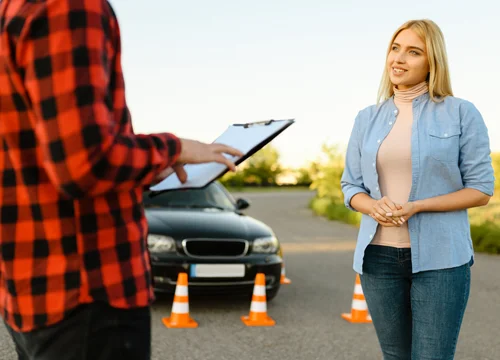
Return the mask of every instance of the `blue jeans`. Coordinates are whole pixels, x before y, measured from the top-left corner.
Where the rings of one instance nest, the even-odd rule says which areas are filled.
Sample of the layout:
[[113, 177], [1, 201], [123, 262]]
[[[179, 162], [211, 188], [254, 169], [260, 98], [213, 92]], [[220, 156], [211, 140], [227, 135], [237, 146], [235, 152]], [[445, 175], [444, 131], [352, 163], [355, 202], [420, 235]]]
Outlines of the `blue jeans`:
[[363, 273], [360, 277], [362, 287], [382, 351], [385, 360], [453, 360], [458, 337], [470, 290], [470, 263], [454, 268], [440, 270], [428, 271], [412, 274], [411, 248], [400, 249], [386, 246], [369, 245], [365, 251]]

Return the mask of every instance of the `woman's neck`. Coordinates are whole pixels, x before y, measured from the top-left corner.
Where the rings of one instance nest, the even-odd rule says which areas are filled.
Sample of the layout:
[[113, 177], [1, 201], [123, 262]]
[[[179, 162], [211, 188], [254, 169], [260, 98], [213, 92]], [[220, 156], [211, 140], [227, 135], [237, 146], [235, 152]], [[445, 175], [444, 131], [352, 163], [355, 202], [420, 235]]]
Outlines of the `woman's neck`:
[[410, 103], [416, 98], [428, 92], [428, 82], [424, 81], [408, 89], [403, 90], [399, 90], [396, 86], [393, 87], [394, 93], [394, 98], [396, 102], [403, 103]]

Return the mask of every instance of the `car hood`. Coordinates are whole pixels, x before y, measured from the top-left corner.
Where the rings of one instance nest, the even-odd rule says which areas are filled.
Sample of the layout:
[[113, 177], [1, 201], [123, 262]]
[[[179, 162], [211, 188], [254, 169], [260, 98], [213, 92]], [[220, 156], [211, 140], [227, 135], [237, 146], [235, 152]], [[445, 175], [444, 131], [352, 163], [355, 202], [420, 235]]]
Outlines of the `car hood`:
[[149, 229], [149, 233], [156, 234], [167, 235], [179, 240], [186, 238], [235, 238], [251, 240], [261, 237], [274, 235], [270, 227], [259, 221], [249, 216], [230, 211], [224, 211], [216, 209], [146, 209], [146, 215]]

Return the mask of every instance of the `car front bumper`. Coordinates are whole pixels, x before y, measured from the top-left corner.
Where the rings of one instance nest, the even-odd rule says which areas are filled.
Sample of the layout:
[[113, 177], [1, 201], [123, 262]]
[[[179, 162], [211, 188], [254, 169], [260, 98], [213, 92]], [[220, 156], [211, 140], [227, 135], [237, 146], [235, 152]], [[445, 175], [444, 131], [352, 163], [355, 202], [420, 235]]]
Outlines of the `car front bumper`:
[[[184, 272], [188, 274], [189, 294], [251, 294], [254, 286], [257, 273], [262, 273], [265, 275], [267, 291], [276, 291], [280, 286], [282, 259], [279, 255], [264, 255], [258, 254], [235, 259], [194, 259], [189, 257], [179, 256], [162, 256], [152, 255], [151, 260], [154, 289], [156, 293], [174, 293], [179, 273]], [[200, 264], [244, 264], [244, 275], [240, 277], [199, 277], [193, 274], [192, 267]]]

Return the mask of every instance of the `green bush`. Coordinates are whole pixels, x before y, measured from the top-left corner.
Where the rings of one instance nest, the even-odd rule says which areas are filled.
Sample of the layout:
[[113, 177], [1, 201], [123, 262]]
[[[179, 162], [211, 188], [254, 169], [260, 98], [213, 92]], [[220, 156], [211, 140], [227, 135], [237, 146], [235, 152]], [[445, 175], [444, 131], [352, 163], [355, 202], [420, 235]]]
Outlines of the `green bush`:
[[500, 227], [494, 223], [490, 222], [486, 222], [478, 225], [471, 225], [471, 235], [474, 245], [475, 251], [479, 252], [483, 252], [495, 254], [500, 254]]

